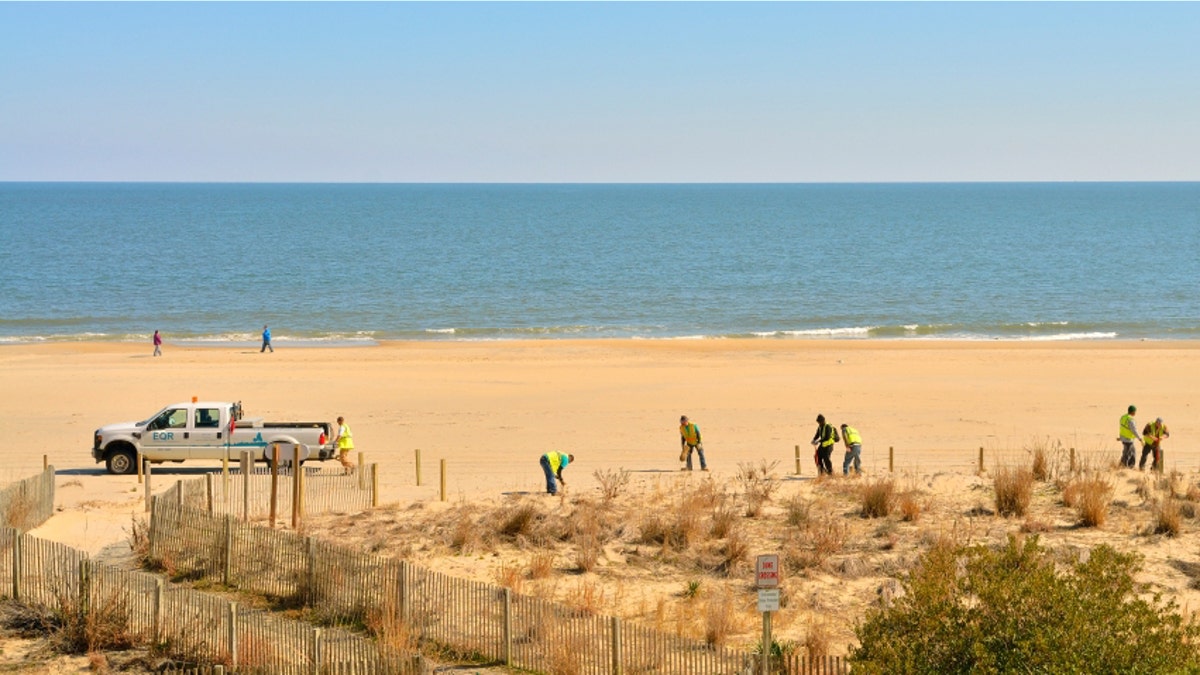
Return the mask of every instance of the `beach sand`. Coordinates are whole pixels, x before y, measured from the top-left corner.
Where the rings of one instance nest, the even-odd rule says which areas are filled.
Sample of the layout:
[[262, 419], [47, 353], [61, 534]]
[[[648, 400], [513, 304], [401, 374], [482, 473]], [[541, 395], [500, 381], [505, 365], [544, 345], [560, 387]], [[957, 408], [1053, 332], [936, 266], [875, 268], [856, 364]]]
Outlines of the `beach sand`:
[[[90, 456], [92, 431], [102, 424], [146, 418], [163, 406], [192, 398], [242, 401], [248, 415], [284, 421], [347, 419], [368, 462], [378, 463], [383, 501], [400, 510], [419, 503], [438, 511], [439, 460], [447, 463], [448, 504], [491, 503], [544, 490], [537, 458], [549, 449], [576, 454], [566, 473], [572, 495], [595, 494], [595, 471], [627, 469], [639, 491], [661, 491], [680, 481], [678, 418], [685, 413], [701, 427], [713, 479], [731, 487], [742, 465], [773, 463], [782, 478], [796, 472], [795, 448], [800, 445], [801, 486], [814, 476], [810, 440], [816, 414], [857, 427], [864, 437], [863, 464], [869, 475], [886, 474], [889, 447], [894, 448], [896, 471], [919, 489], [928, 506], [921, 528], [950, 527], [975, 502], [991, 482], [974, 476], [981, 447], [989, 472], [999, 463], [1028, 464], [1028, 448], [1038, 445], [1076, 449], [1080, 463], [1107, 468], [1118, 458], [1117, 420], [1131, 402], [1139, 407], [1139, 425], [1161, 415], [1170, 428], [1166, 465], [1194, 478], [1200, 464], [1195, 442], [1200, 425], [1190, 403], [1200, 374], [1200, 344], [1189, 342], [1021, 342], [706, 340], [399, 342], [367, 347], [278, 348], [273, 355], [248, 348], [164, 346], [164, 357], [151, 357], [151, 345], [76, 343], [0, 347], [0, 434], [9, 452], [0, 480], [7, 482], [36, 474], [45, 458], [58, 469], [58, 514], [33, 534], [108, 556], [124, 548], [130, 521], [143, 512], [136, 477], [109, 476]], [[1094, 539], [1078, 538], [1067, 521], [1056, 525], [1083, 547], [1105, 540], [1127, 549], [1152, 546], [1131, 515]], [[835, 593], [840, 584], [852, 585], [862, 602], [837, 605], [840, 640], [878, 586], [875, 578], [849, 582], [834, 575], [812, 587]], [[212, 465], [187, 463], [162, 468], [166, 480], [194, 477]], [[1176, 539], [1151, 556], [1163, 563], [1196, 554]], [[493, 582], [495, 570], [463, 563], [449, 568]], [[1136, 475], [1119, 477], [1115, 499], [1131, 501]], [[414, 450], [421, 450], [424, 485], [416, 486]], [[1187, 594], [1188, 579], [1181, 575], [1164, 588]], [[834, 452], [835, 469], [840, 472], [841, 448]]]
[[[866, 468], [886, 467], [888, 446], [895, 448], [897, 468], [970, 468], [984, 447], [987, 461], [1048, 439], [1088, 454], [1118, 455], [1117, 420], [1130, 402], [1139, 406], [1139, 424], [1163, 416], [1174, 435], [1167, 445], [1170, 465], [1196, 469], [1200, 459], [1191, 442], [1200, 425], [1190, 406], [1196, 380], [1200, 379], [1200, 343], [1073, 343], [710, 340], [622, 341], [410, 342], [351, 348], [285, 348], [263, 355], [254, 349], [167, 347], [165, 357], [151, 358], [149, 346], [102, 342], [0, 347], [0, 436], [10, 451], [0, 479], [23, 478], [41, 469], [44, 454], [58, 470], [86, 476], [103, 468], [90, 459], [91, 433], [101, 424], [145, 418], [163, 406], [192, 398], [242, 401], [248, 414], [274, 420], [332, 420], [343, 414], [353, 428], [357, 449], [379, 464], [385, 494], [398, 499], [430, 496], [439, 460], [446, 458], [452, 495], [540, 489], [537, 457], [553, 448], [578, 455], [568, 474], [584, 485], [594, 469], [622, 467], [636, 472], [678, 470], [678, 417], [685, 413], [700, 425], [711, 467], [717, 472], [735, 471], [740, 461], [779, 460], [785, 469], [794, 466], [794, 446], [801, 445], [804, 472], [811, 471], [810, 440], [817, 412], [836, 424], [849, 422], [863, 433]], [[421, 449], [427, 490], [414, 489], [414, 449]], [[108, 477], [105, 484], [127, 484], [132, 478]]]

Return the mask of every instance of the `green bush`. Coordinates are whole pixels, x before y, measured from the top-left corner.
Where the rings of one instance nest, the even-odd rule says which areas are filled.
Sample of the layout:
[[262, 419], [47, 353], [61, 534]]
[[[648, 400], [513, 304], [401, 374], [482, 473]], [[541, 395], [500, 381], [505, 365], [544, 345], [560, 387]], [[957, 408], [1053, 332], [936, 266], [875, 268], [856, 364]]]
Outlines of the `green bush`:
[[931, 549], [903, 582], [906, 593], [889, 606], [872, 609], [855, 629], [860, 645], [849, 656], [855, 673], [1135, 673], [1200, 672], [1196, 641], [1200, 636], [1200, 626], [1181, 617], [1174, 602], [1165, 602], [1157, 595], [1144, 600], [1132, 578], [1140, 563], [1137, 555], [1120, 553], [1105, 544], [1092, 550], [1088, 559], [1059, 570], [1049, 552], [1040, 547], [1036, 536], [1023, 540], [1014, 536], [1002, 550], [941, 546]]

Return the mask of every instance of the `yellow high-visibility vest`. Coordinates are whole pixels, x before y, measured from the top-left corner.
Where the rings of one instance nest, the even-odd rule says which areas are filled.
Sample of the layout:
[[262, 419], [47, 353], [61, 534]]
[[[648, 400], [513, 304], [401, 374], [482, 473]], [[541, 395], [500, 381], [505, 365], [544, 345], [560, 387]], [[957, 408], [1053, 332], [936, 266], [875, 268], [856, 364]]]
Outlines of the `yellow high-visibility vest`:
[[1120, 439], [1134, 440], [1136, 437], [1134, 430], [1134, 425], [1132, 415], [1126, 414], [1120, 418]]
[[861, 437], [855, 428], [846, 425], [845, 430], [845, 438], [847, 443], [851, 445], [857, 444], [861, 444]]

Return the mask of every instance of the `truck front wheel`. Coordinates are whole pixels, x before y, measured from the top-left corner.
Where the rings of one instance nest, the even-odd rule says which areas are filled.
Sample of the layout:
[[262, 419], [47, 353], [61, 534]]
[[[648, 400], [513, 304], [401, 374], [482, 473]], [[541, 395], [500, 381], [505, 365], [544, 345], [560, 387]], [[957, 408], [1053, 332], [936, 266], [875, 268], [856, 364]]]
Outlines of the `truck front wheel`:
[[106, 467], [109, 473], [119, 475], [125, 475], [134, 473], [136, 469], [136, 459], [133, 452], [123, 448], [112, 453], [107, 458], [106, 463]]

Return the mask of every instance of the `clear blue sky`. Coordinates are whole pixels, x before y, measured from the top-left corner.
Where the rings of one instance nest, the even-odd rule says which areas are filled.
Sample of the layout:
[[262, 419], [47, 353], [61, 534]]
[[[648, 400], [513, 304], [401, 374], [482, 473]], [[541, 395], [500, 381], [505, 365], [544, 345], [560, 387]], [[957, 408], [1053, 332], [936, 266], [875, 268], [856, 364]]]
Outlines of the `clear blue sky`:
[[0, 180], [329, 181], [444, 182], [759, 182], [1046, 180], [1200, 180], [1200, 3], [831, 3], [303, 4], [0, 3]]

